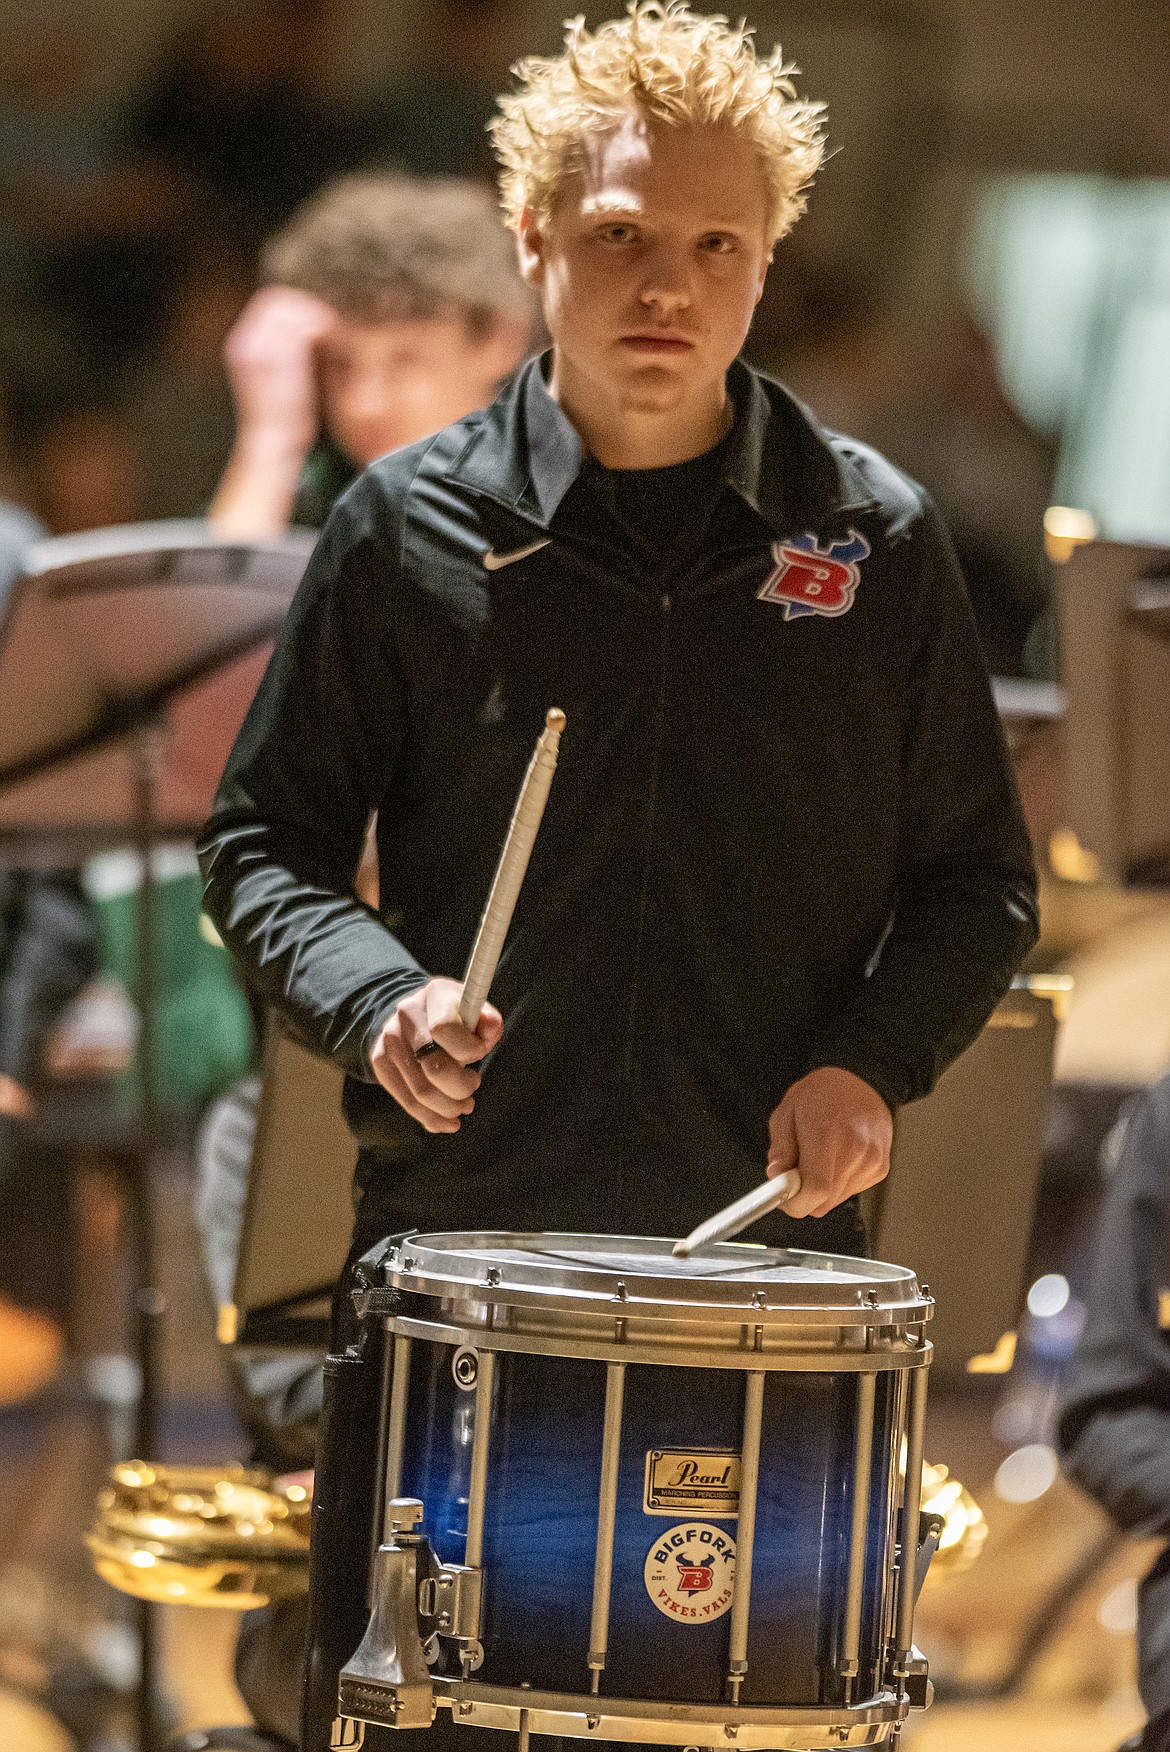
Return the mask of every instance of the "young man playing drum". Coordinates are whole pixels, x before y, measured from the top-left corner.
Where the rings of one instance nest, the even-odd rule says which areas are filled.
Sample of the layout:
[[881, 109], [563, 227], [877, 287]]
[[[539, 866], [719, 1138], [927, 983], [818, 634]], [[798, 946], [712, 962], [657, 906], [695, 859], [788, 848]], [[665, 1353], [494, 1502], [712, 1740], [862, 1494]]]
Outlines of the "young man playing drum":
[[[802, 1191], [752, 1238], [849, 1253], [865, 1247], [855, 1196], [887, 1173], [893, 1110], [923, 1093], [979, 1029], [1035, 935], [1032, 864], [966, 599], [945, 534], [923, 492], [872, 451], [826, 432], [780, 389], [737, 362], [775, 245], [798, 216], [822, 152], [819, 109], [797, 101], [782, 66], [720, 20], [645, 3], [592, 35], [572, 24], [562, 57], [526, 62], [494, 128], [506, 215], [554, 341], [550, 355], [525, 367], [490, 408], [368, 468], [331, 518], [229, 766], [202, 846], [208, 909], [240, 962], [300, 1035], [347, 1069], [346, 1112], [360, 1143], [355, 1253], [395, 1229], [549, 1229], [677, 1235], [772, 1172], [799, 1167]], [[319, 1475], [305, 1752], [327, 1747], [337, 1672], [363, 1628], [376, 1369], [356, 1344], [336, 1362]], [[520, 780], [547, 707], [568, 713], [558, 774], [492, 994], [474, 1033], [458, 1023], [459, 981]], [[369, 812], [377, 810], [383, 918], [354, 899], [352, 877]], [[339, 1354], [356, 1329], [342, 1293], [334, 1342]]]

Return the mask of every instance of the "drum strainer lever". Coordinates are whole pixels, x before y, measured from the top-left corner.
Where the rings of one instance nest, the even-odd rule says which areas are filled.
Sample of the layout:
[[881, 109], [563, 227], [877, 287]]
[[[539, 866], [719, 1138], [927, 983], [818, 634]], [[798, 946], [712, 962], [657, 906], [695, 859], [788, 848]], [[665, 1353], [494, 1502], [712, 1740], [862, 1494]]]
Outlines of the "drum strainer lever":
[[339, 1687], [340, 1712], [398, 1728], [429, 1727], [435, 1715], [435, 1700], [427, 1648], [433, 1660], [439, 1636], [457, 1642], [466, 1670], [474, 1671], [482, 1657], [479, 1639], [482, 1608], [482, 1571], [476, 1567], [440, 1563], [420, 1527], [424, 1511], [421, 1500], [395, 1497], [385, 1505], [386, 1537], [374, 1557], [370, 1616], [362, 1643], [341, 1672]]
[[401, 1498], [387, 1505], [387, 1521], [393, 1528], [394, 1542], [380, 1545], [374, 1560], [371, 1614], [363, 1640], [339, 1676], [340, 1713], [364, 1717], [373, 1709], [375, 1719], [387, 1719], [398, 1728], [429, 1728], [435, 1716], [434, 1690], [419, 1628], [418, 1601], [421, 1573], [429, 1572], [431, 1555], [425, 1539], [413, 1530], [422, 1521], [422, 1501]]

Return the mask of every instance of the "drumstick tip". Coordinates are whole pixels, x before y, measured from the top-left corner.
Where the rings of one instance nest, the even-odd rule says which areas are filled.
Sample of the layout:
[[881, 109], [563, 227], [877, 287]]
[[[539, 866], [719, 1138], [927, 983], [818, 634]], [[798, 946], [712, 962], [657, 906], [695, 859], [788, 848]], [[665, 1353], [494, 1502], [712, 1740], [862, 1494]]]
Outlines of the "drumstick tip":
[[546, 728], [559, 733], [564, 729], [566, 722], [566, 715], [562, 709], [553, 707], [547, 711], [545, 720]]

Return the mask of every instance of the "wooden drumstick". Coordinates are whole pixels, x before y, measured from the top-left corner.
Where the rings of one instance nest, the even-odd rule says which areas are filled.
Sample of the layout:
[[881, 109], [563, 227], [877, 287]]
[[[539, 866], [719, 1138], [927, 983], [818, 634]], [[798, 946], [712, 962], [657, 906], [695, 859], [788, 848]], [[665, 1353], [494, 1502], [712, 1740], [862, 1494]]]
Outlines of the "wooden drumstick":
[[565, 712], [554, 707], [546, 713], [545, 728], [539, 738], [520, 791], [465, 974], [458, 1016], [466, 1027], [474, 1029], [482, 1012], [501, 954], [555, 773], [560, 739], [566, 723]]
[[699, 1225], [683, 1240], [676, 1242], [672, 1251], [675, 1256], [688, 1257], [701, 1248], [728, 1239], [764, 1215], [786, 1202], [800, 1191], [801, 1178], [797, 1170], [788, 1170], [768, 1180]]

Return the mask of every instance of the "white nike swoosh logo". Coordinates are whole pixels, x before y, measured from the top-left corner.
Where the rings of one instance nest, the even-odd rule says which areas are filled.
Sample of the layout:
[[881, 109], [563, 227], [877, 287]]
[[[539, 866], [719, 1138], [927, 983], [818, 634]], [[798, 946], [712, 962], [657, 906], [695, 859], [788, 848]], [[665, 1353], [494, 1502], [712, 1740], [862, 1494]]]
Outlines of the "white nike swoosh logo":
[[551, 538], [543, 538], [524, 548], [503, 554], [496, 553], [494, 549], [489, 549], [483, 559], [484, 568], [489, 571], [494, 571], [530, 556], [551, 544]]

